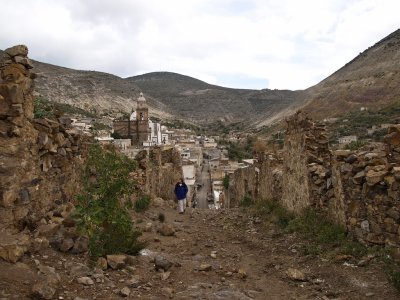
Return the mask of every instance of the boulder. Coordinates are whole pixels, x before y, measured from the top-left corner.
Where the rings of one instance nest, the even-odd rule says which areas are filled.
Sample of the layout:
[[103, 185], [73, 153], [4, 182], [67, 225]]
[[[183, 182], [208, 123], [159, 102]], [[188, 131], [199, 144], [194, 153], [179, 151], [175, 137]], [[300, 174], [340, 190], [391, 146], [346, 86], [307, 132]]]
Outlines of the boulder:
[[80, 236], [75, 240], [74, 245], [71, 251], [71, 252], [75, 254], [87, 252], [88, 250], [89, 245], [88, 244], [89, 242], [88, 238], [84, 236]]
[[158, 270], [168, 271], [172, 266], [173, 265], [172, 262], [165, 258], [159, 255], [157, 255], [154, 259], [155, 268], [158, 272]]
[[106, 256], [107, 260], [107, 263], [109, 267], [115, 270], [124, 268], [126, 265], [126, 255], [108, 255]]
[[30, 241], [29, 236], [23, 233], [15, 235], [12, 235], [5, 232], [0, 232], [0, 258], [1, 258], [8, 262], [14, 263], [18, 261], [30, 247]]
[[175, 235], [175, 229], [173, 225], [171, 224], [162, 224], [160, 228], [158, 230], [159, 233], [164, 236], [171, 236]]

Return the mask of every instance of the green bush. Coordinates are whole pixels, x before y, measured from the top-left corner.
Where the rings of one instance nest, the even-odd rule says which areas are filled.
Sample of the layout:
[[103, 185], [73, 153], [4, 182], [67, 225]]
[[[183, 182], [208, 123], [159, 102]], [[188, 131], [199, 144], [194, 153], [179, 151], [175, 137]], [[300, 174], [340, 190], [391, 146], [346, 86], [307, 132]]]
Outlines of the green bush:
[[103, 149], [98, 145], [93, 145], [90, 149], [88, 159], [85, 167], [83, 171], [83, 181], [84, 185], [82, 193], [77, 196], [77, 204], [74, 215], [81, 233], [87, 235], [89, 239], [89, 256], [91, 262], [95, 262], [98, 257], [110, 254], [125, 253], [135, 255], [145, 246], [137, 240], [141, 232], [135, 231], [129, 212], [130, 202], [128, 197], [133, 191], [134, 185], [129, 178], [129, 173], [135, 169], [135, 162], [123, 155], [119, 154], [113, 150], [107, 150]]
[[135, 202], [134, 207], [136, 212], [142, 212], [148, 209], [150, 205], [151, 200], [150, 196], [146, 195], [141, 195]]
[[255, 203], [255, 213], [256, 215], [277, 225], [282, 228], [284, 228], [288, 226], [290, 222], [295, 216], [282, 207], [277, 201], [271, 200], [267, 200], [263, 199], [265, 200], [260, 200]]
[[223, 179], [223, 185], [225, 189], [228, 189], [229, 187], [230, 182], [229, 177], [228, 175], [225, 175]]
[[240, 200], [239, 205], [239, 206], [243, 207], [247, 207], [251, 206], [253, 202], [251, 197], [248, 195], [246, 195]]
[[366, 142], [364, 141], [357, 140], [359, 141], [353, 141], [348, 144], [347, 144], [345, 148], [353, 151], [357, 150], [366, 144]]

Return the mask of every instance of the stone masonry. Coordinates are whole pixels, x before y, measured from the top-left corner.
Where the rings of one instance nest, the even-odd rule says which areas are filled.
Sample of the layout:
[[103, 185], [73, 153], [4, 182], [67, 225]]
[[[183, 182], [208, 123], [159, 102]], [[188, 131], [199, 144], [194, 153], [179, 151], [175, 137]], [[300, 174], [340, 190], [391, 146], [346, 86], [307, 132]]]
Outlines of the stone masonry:
[[34, 119], [33, 111], [34, 107], [33, 91], [35, 74], [30, 71], [33, 67], [27, 55], [29, 50], [23, 44], [5, 50], [0, 65], [1, 76], [0, 85], [0, 240], [6, 243], [0, 243], [0, 257], [12, 261], [17, 260], [29, 247], [28, 230], [35, 231], [41, 219], [43, 224], [47, 222], [44, 218], [49, 211], [57, 206], [67, 204], [79, 188], [79, 171], [87, 146], [81, 135], [56, 121], [45, 119]]
[[[394, 125], [388, 128], [388, 134], [385, 139], [385, 143], [377, 143], [366, 146], [357, 151], [342, 150], [330, 151], [324, 125], [314, 122], [302, 112], [298, 112], [287, 120], [287, 127], [282, 162], [275, 156], [270, 154], [262, 156], [258, 155], [257, 167], [238, 170], [233, 175], [235, 188], [230, 186], [226, 194], [231, 207], [237, 206], [240, 200], [245, 194], [246, 190], [251, 191], [249, 195], [258, 196], [252, 200], [267, 199], [278, 201], [287, 209], [299, 215], [304, 208], [312, 207], [346, 229], [361, 242], [370, 245], [385, 245], [400, 248], [400, 125]], [[250, 181], [249, 178], [258, 178]]]

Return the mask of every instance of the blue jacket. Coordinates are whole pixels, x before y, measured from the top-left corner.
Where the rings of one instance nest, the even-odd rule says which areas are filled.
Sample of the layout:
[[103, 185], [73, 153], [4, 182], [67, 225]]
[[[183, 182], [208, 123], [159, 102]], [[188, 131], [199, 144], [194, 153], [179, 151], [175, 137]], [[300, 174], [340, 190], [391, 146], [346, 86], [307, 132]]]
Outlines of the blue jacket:
[[178, 200], [182, 200], [185, 199], [188, 191], [188, 188], [186, 184], [184, 183], [177, 183], [175, 187], [175, 194]]

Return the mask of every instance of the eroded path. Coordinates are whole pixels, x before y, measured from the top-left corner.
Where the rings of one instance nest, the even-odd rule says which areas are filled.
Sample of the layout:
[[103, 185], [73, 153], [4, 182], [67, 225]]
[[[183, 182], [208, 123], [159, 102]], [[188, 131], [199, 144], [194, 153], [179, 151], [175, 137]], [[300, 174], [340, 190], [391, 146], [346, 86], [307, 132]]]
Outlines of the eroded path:
[[[1, 299], [28, 299], [32, 285], [41, 280], [41, 273], [53, 271], [60, 275], [61, 281], [55, 299], [209, 299], [338, 299], [399, 299], [399, 295], [387, 280], [378, 259], [372, 259], [358, 266], [359, 261], [350, 259], [346, 260], [333, 261], [323, 258], [302, 255], [299, 250], [303, 242], [294, 235], [280, 233], [273, 225], [265, 224], [239, 210], [220, 211], [210, 210], [188, 210], [184, 215], [180, 215], [166, 204], [134, 216], [138, 226], [145, 230], [142, 238], [149, 243], [144, 255], [128, 259], [119, 270], [90, 270], [85, 267], [85, 255], [80, 256], [56, 252], [50, 248], [42, 253], [24, 257], [23, 261], [15, 265], [0, 262]], [[164, 213], [166, 222], [160, 223], [158, 219], [159, 213]], [[88, 277], [92, 282], [78, 282], [78, 278]]]

